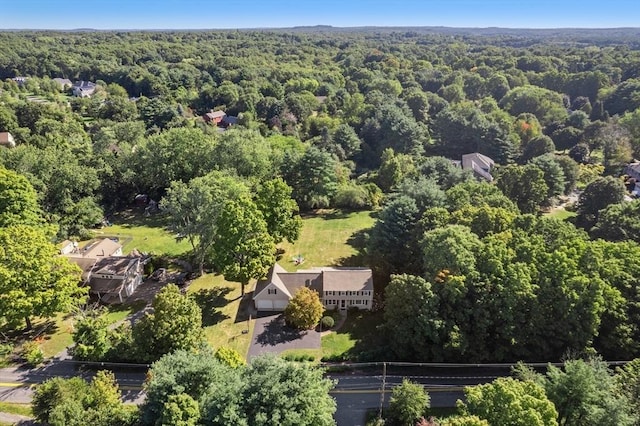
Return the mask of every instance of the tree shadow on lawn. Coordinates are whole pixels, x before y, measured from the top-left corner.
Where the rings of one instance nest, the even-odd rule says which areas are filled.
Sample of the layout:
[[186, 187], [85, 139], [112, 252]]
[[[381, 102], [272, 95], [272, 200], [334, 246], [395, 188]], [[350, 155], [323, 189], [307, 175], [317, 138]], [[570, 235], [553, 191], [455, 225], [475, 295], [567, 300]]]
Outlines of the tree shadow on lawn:
[[109, 216], [109, 220], [114, 224], [124, 227], [135, 227], [144, 226], [154, 228], [161, 228], [166, 229], [168, 218], [168, 214], [161, 212], [152, 214], [148, 216], [144, 216], [144, 208], [138, 207], [123, 210], [116, 212]]
[[355, 231], [347, 240], [347, 244], [356, 250], [357, 250], [357, 253], [347, 257], [340, 258], [337, 262], [338, 265], [348, 267], [361, 266], [365, 265], [367, 259], [366, 248], [369, 236], [370, 228]]
[[256, 337], [256, 342], [263, 346], [275, 346], [275, 345], [289, 342], [300, 339], [303, 336], [307, 334], [307, 331], [303, 331], [287, 326], [283, 315], [279, 315], [266, 324], [263, 331]]
[[228, 305], [229, 301], [225, 296], [230, 293], [233, 289], [232, 287], [217, 287], [210, 289], [202, 289], [194, 294], [194, 299], [202, 311], [202, 324], [204, 327], [213, 325], [231, 317], [221, 312], [218, 308]]
[[350, 349], [340, 355], [336, 356], [337, 360], [341, 361], [345, 360], [354, 361], [381, 361], [388, 358], [388, 347], [384, 333], [381, 332], [379, 326], [383, 321], [383, 315], [382, 311], [373, 312], [369, 311], [349, 311], [347, 319], [345, 323], [335, 334], [348, 334], [352, 340], [356, 341], [355, 345]]

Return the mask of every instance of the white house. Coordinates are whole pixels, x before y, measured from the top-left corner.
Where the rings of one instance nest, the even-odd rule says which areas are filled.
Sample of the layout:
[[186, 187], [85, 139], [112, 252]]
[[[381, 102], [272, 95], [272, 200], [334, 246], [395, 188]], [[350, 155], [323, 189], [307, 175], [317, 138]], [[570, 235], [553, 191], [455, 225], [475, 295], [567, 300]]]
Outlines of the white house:
[[257, 283], [253, 298], [256, 309], [266, 311], [281, 311], [285, 309], [289, 301], [300, 287], [308, 287], [318, 292], [324, 306], [328, 309], [341, 309], [354, 308], [370, 310], [372, 306], [374, 288], [371, 268], [324, 267], [288, 272], [277, 263], [270, 270], [266, 279]]

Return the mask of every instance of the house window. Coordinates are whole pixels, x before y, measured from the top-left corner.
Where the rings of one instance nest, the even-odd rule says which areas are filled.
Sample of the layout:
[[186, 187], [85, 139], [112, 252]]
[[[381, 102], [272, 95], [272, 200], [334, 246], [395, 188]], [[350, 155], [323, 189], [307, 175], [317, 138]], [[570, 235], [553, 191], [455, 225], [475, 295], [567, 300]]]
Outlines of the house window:
[[268, 289], [268, 294], [277, 294], [277, 289]]
[[368, 300], [365, 300], [365, 305], [368, 305]]

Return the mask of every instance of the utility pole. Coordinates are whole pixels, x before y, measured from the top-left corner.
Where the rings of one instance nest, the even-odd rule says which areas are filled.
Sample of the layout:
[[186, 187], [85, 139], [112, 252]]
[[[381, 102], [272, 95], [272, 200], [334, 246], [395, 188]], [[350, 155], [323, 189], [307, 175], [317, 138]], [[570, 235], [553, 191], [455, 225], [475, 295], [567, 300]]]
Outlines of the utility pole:
[[379, 410], [379, 419], [382, 419], [383, 407], [385, 394], [386, 378], [386, 362], [383, 362], [383, 368], [382, 383], [381, 394]]

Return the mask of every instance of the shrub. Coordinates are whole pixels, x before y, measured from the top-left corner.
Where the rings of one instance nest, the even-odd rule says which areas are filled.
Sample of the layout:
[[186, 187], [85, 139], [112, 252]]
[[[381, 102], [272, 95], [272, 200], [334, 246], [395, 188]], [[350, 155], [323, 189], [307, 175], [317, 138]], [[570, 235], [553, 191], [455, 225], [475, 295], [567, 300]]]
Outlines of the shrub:
[[44, 361], [44, 353], [40, 347], [37, 342], [30, 341], [24, 344], [22, 348], [22, 357], [28, 365], [34, 367], [40, 364]]
[[332, 328], [335, 324], [335, 321], [333, 317], [329, 316], [324, 316], [321, 321], [322, 328], [324, 329], [328, 329]]
[[215, 353], [215, 358], [222, 363], [227, 365], [232, 368], [238, 368], [246, 364], [242, 356], [235, 350], [231, 348], [225, 347], [220, 347]]

